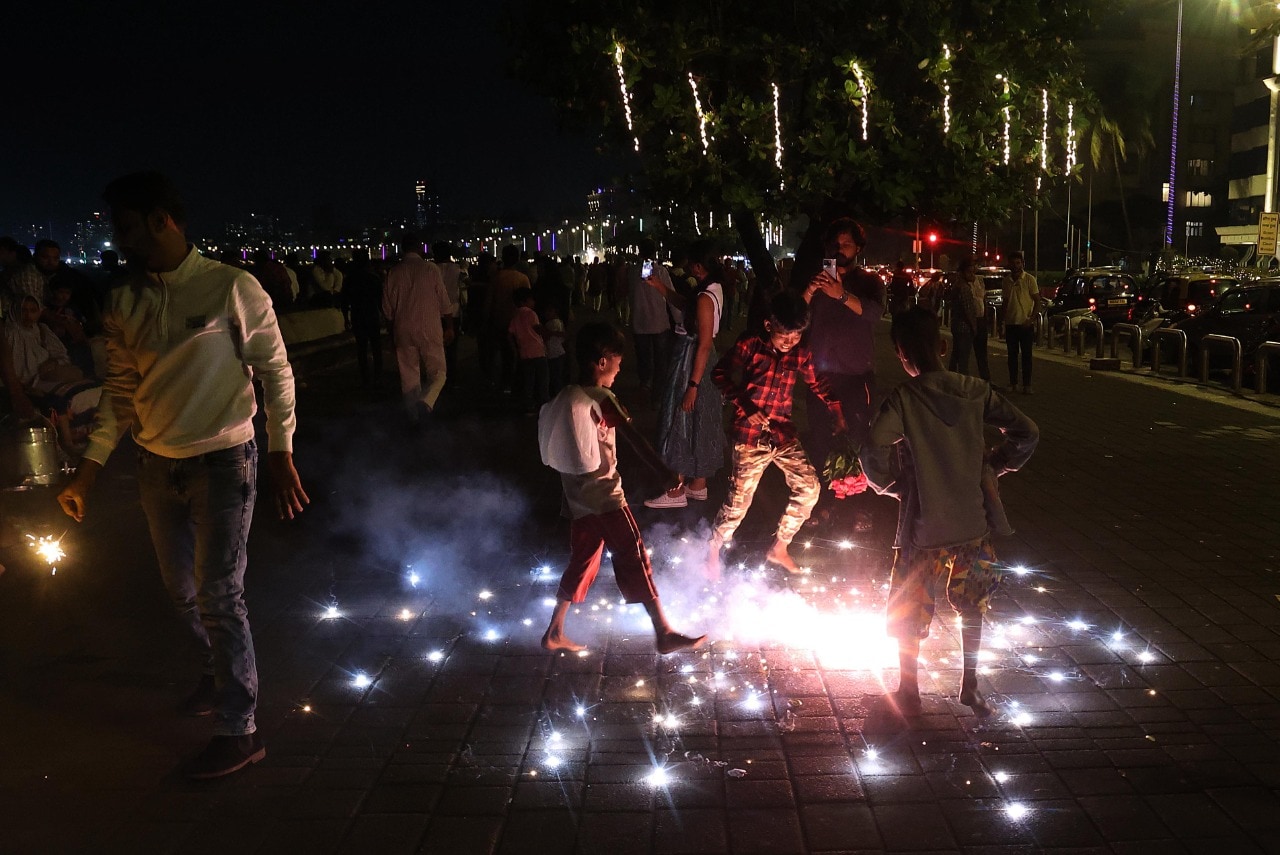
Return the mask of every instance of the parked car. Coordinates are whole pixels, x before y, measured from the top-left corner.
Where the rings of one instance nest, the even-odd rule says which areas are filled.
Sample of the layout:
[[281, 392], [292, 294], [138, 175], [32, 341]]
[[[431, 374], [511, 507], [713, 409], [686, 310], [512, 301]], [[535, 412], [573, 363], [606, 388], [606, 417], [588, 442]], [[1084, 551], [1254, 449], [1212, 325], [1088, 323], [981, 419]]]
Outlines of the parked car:
[[989, 306], [998, 307], [1002, 306], [1003, 284], [1005, 277], [1011, 273], [1010, 269], [997, 267], [982, 267], [977, 269], [977, 275], [983, 280], [985, 291], [984, 303]]
[[1046, 312], [1051, 316], [1065, 313], [1075, 317], [1089, 312], [1108, 326], [1115, 323], [1132, 321], [1134, 308], [1137, 303], [1138, 288], [1135, 280], [1130, 274], [1109, 268], [1093, 268], [1070, 271], [1058, 285]]
[[[1173, 326], [1186, 332], [1188, 340], [1188, 367], [1193, 374], [1199, 372], [1200, 344], [1204, 336], [1211, 334], [1227, 335], [1241, 341], [1245, 377], [1253, 376], [1255, 354], [1261, 342], [1280, 340], [1280, 279], [1267, 279], [1234, 288], [1225, 292], [1211, 306]], [[1230, 352], [1224, 348], [1213, 348], [1209, 355], [1211, 370], [1231, 367]]]
[[1160, 272], [1151, 278], [1138, 296], [1138, 305], [1134, 315], [1135, 322], [1142, 323], [1156, 316], [1163, 318], [1167, 326], [1180, 322], [1212, 305], [1225, 292], [1240, 285], [1235, 276], [1210, 274], [1198, 271]]

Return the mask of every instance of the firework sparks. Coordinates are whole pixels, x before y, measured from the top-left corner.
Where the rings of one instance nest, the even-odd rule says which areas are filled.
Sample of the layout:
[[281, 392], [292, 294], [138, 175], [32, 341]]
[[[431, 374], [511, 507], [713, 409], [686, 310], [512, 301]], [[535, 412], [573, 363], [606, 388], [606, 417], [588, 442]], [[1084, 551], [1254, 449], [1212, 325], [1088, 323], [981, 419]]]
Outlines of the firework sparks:
[[58, 569], [57, 565], [67, 556], [61, 545], [61, 537], [55, 538], [50, 535], [37, 537], [28, 533], [27, 538], [31, 547], [39, 557], [51, 567], [51, 575], [56, 575]]

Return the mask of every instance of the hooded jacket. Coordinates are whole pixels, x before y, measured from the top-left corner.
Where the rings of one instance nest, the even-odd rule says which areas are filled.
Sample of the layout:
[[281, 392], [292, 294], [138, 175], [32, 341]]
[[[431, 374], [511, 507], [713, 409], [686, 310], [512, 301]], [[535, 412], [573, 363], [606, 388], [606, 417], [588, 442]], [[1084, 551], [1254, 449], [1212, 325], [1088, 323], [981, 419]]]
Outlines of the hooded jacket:
[[[896, 547], [945, 548], [978, 539], [988, 534], [988, 513], [982, 483], [984, 464], [989, 463], [997, 475], [1019, 469], [1030, 457], [1038, 441], [1037, 425], [981, 379], [938, 369], [926, 372], [899, 385], [887, 398], [872, 424], [868, 440], [859, 455], [869, 483], [877, 493], [897, 496], [901, 502]], [[984, 426], [998, 428], [1004, 440], [986, 457]]]
[[254, 438], [253, 418], [257, 409], [252, 377], [260, 378], [264, 391], [269, 451], [290, 451], [295, 424], [293, 375], [269, 296], [249, 272], [202, 257], [193, 247], [175, 270], [159, 274], [136, 275], [111, 292], [104, 322], [107, 344], [107, 371], [97, 420], [85, 457], [104, 464], [126, 429], [132, 428], [134, 439], [143, 448], [160, 456], [181, 459], [233, 447]]

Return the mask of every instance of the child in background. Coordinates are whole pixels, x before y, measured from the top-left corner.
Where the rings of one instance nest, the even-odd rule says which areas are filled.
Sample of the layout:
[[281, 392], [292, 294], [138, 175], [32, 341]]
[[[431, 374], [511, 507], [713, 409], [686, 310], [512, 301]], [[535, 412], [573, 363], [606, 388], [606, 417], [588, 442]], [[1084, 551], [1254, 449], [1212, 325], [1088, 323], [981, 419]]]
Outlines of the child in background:
[[[890, 699], [902, 716], [918, 715], [921, 710], [918, 679], [919, 642], [928, 636], [937, 596], [944, 592], [961, 619], [963, 670], [958, 700], [983, 718], [993, 711], [976, 686], [976, 667], [981, 644], [983, 616], [1002, 577], [991, 542], [989, 492], [983, 489], [984, 470], [988, 465], [998, 476], [1018, 469], [1030, 458], [1038, 441], [1038, 426], [983, 380], [944, 370], [937, 316], [928, 308], [916, 307], [894, 317], [890, 335], [903, 368], [911, 378], [893, 390], [874, 419], [859, 458], [870, 485], [880, 494], [894, 495], [901, 503], [887, 611], [889, 634], [899, 639], [900, 684]], [[1001, 444], [985, 455], [984, 426], [999, 428], [1004, 438]]]
[[547, 307], [542, 314], [542, 324], [544, 331], [548, 363], [548, 390], [550, 395], [556, 395], [566, 383], [566, 367], [567, 360], [565, 344], [566, 335], [564, 323], [560, 318], [556, 307], [552, 305]]
[[532, 288], [522, 287], [513, 292], [512, 299], [516, 310], [507, 330], [518, 358], [518, 372], [521, 403], [526, 413], [530, 415], [536, 413], [536, 407], [546, 403], [549, 397], [548, 388], [548, 367], [545, 331], [534, 309], [534, 299]]
[[650, 562], [637, 523], [628, 508], [616, 464], [616, 434], [620, 429], [640, 455], [673, 483], [676, 479], [634, 427], [610, 389], [620, 369], [625, 340], [617, 329], [606, 323], [585, 324], [578, 332], [575, 347], [583, 384], [568, 386], [540, 411], [539, 444], [543, 462], [559, 472], [570, 517], [571, 556], [560, 583], [553, 615], [540, 643], [550, 651], [579, 651], [586, 648], [565, 636], [564, 623], [571, 604], [583, 602], [599, 571], [604, 547], [611, 552], [616, 583], [626, 602], [643, 604], [652, 622], [658, 653], [665, 654], [702, 645], [706, 636], [690, 637], [674, 632], [664, 615], [653, 580]]
[[842, 409], [814, 368], [810, 349], [800, 341], [809, 321], [808, 304], [789, 291], [773, 296], [763, 334], [743, 336], [712, 370], [711, 378], [734, 409], [732, 468], [729, 493], [715, 520], [708, 564], [708, 576], [718, 578], [721, 548], [732, 536], [747, 513], [764, 471], [772, 464], [783, 471], [791, 496], [765, 560], [795, 574], [801, 571], [787, 550], [792, 540], [811, 513], [821, 492], [821, 483], [798, 438], [792, 415], [796, 379], [801, 378], [830, 410], [836, 433], [846, 430]]

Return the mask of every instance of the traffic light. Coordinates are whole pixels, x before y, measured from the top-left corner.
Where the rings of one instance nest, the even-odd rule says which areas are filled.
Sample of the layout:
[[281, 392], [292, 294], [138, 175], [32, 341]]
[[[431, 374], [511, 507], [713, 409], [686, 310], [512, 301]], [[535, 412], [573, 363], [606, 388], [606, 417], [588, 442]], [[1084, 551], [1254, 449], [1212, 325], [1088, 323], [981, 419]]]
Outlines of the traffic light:
[[935, 232], [928, 232], [927, 239], [928, 243], [932, 246], [936, 246], [938, 239], [938, 234]]

